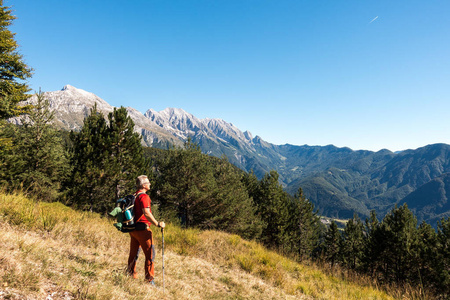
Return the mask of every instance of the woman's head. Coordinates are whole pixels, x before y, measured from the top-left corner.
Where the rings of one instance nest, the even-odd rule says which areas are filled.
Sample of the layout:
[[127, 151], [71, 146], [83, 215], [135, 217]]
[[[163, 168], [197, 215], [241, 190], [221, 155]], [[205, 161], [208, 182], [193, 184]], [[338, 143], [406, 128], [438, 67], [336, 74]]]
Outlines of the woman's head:
[[148, 190], [150, 187], [150, 182], [147, 176], [145, 175], [140, 175], [142, 176], [138, 176], [136, 180], [136, 188], [139, 189], [143, 189], [148, 183]]

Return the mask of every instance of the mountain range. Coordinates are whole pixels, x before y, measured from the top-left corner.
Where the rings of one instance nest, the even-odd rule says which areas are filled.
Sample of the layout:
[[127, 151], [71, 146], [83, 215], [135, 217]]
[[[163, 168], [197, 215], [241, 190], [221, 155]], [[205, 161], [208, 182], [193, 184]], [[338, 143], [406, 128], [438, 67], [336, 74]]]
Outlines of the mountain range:
[[[450, 203], [447, 196], [450, 191], [450, 145], [444, 144], [427, 145], [415, 150], [407, 150], [397, 153], [384, 149], [377, 152], [363, 150], [355, 151], [349, 148], [339, 148], [332, 145], [319, 146], [274, 145], [247, 131], [243, 132], [232, 124], [220, 119], [198, 119], [193, 115], [179, 108], [167, 108], [158, 112], [150, 108], [145, 114], [127, 106], [128, 113], [135, 123], [135, 130], [142, 135], [143, 146], [167, 149], [171, 145], [182, 146], [188, 138], [199, 145], [204, 153], [218, 157], [225, 155], [231, 163], [246, 171], [252, 171], [260, 178], [269, 171], [276, 170], [280, 176], [280, 182], [290, 194], [295, 194], [301, 186], [304, 193], [315, 205], [321, 215], [337, 218], [351, 218], [355, 212], [365, 218], [372, 209], [381, 217], [396, 205], [408, 204], [420, 221], [424, 220], [433, 225], [440, 218], [450, 216]], [[84, 118], [89, 115], [91, 108], [96, 104], [98, 110], [104, 114], [111, 112], [114, 108], [105, 101], [92, 93], [67, 85], [62, 90], [44, 93], [55, 113], [55, 125], [66, 130], [79, 130], [83, 124]], [[35, 95], [26, 102], [32, 103], [37, 100]], [[11, 122], [20, 123], [20, 118], [14, 118]]]

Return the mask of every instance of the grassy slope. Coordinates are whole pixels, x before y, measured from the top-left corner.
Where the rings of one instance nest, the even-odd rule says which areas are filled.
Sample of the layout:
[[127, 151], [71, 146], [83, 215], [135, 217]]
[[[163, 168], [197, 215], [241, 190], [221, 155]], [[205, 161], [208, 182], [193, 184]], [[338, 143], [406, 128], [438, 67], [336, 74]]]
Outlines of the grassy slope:
[[[139, 258], [138, 267], [140, 279], [134, 280], [124, 275], [128, 246], [128, 235], [120, 233], [112, 226], [112, 221], [93, 214], [75, 211], [59, 203], [37, 203], [20, 195], [7, 195], [0, 193], [0, 278], [0, 299], [146, 299], [150, 296], [165, 299], [394, 299], [384, 293], [371, 287], [358, 285], [326, 274], [314, 267], [296, 263], [264, 248], [255, 242], [246, 241], [237, 236], [214, 231], [183, 230], [170, 224], [165, 230], [165, 294], [162, 289], [161, 250], [158, 246], [156, 265], [156, 283], [160, 288], [156, 289], [143, 283], [143, 258]], [[161, 233], [155, 230], [156, 245], [161, 246]]]

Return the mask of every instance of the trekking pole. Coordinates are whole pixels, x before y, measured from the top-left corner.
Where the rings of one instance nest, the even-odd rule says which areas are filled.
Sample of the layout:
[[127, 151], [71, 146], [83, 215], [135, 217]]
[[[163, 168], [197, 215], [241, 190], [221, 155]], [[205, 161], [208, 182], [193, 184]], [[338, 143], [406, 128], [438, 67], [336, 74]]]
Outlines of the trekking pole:
[[164, 268], [165, 270], [164, 263], [164, 228], [161, 228], [162, 236], [162, 271], [163, 287], [163, 293], [165, 293], [165, 289], [164, 274]]

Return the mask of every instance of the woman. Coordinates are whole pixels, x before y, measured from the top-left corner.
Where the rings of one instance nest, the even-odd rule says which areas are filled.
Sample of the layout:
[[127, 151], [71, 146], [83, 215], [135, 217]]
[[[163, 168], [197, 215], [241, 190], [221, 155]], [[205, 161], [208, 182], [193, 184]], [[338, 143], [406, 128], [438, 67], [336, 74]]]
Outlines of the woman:
[[157, 222], [151, 211], [151, 198], [145, 193], [150, 190], [150, 183], [148, 177], [144, 175], [141, 176], [137, 177], [136, 182], [137, 192], [135, 193], [136, 197], [134, 207], [134, 218], [136, 221], [136, 230], [129, 233], [131, 238], [130, 245], [130, 251], [128, 261], [128, 272], [133, 278], [137, 278], [136, 267], [136, 260], [138, 253], [139, 247], [141, 247], [145, 255], [145, 278], [150, 284], [154, 285], [154, 263], [155, 251], [152, 232], [150, 228], [152, 224], [158, 227], [165, 228], [165, 222]]

